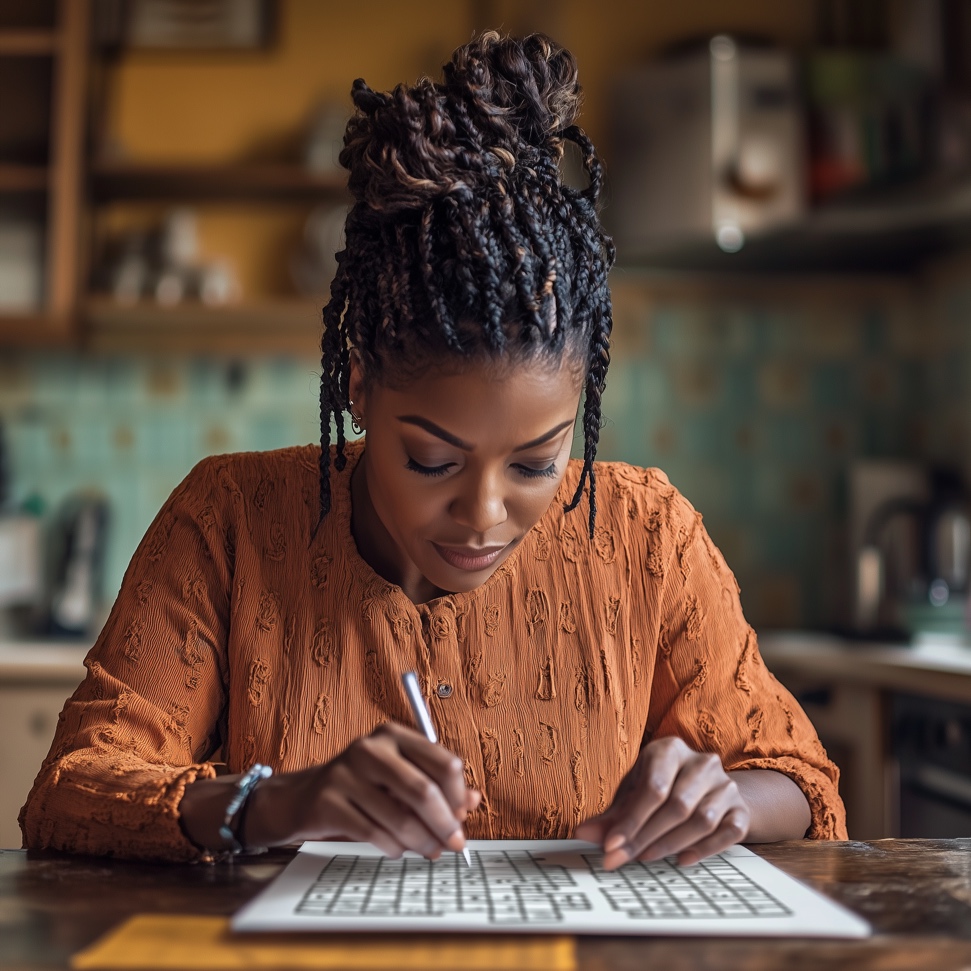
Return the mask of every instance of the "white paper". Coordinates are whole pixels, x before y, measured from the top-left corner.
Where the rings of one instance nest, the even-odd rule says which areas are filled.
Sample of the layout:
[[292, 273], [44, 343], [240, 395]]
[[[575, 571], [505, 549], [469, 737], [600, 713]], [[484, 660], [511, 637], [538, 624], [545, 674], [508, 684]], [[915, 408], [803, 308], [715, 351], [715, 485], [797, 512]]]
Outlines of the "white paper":
[[690, 867], [678, 867], [673, 858], [655, 863], [632, 862], [612, 872], [602, 870], [602, 852], [593, 844], [575, 840], [468, 841], [473, 866], [468, 867], [460, 854], [446, 853], [435, 862], [410, 853], [395, 861], [367, 843], [307, 842], [285, 870], [231, 920], [235, 931], [454, 931], [647, 935], [771, 936], [853, 938], [868, 937], [871, 928], [861, 919], [739, 845]]

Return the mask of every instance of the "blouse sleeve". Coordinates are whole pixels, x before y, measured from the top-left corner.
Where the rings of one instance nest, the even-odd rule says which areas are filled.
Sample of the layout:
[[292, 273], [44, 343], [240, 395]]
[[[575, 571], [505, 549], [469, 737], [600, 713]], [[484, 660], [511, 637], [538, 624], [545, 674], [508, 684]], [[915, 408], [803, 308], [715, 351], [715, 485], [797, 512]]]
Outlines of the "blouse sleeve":
[[666, 554], [657, 663], [652, 692], [647, 737], [679, 736], [695, 750], [718, 753], [726, 770], [771, 769], [789, 777], [804, 791], [813, 817], [807, 836], [813, 839], [846, 839], [845, 812], [838, 790], [839, 769], [827, 756], [810, 721], [790, 693], [768, 671], [759, 653], [755, 631], [744, 620], [736, 580], [701, 523], [701, 517], [682, 496], [670, 499], [670, 544]]
[[225, 700], [227, 635], [231, 578], [232, 532], [227, 497], [239, 494], [215, 460], [203, 460], [170, 496], [135, 552], [106, 625], [86, 659], [87, 676], [61, 711], [53, 743], [19, 817], [26, 847], [139, 859], [192, 860], [204, 855], [181, 831], [178, 809], [186, 784], [215, 775], [214, 765], [206, 761], [219, 746], [219, 723]]

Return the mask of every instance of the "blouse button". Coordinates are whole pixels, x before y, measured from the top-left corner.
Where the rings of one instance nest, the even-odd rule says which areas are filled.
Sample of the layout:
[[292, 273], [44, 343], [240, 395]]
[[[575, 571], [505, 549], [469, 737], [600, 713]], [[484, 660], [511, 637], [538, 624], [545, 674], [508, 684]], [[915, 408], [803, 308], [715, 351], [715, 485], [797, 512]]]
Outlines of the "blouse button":
[[437, 689], [438, 697], [444, 699], [451, 696], [453, 689], [452, 685], [448, 681], [443, 681], [438, 684]]

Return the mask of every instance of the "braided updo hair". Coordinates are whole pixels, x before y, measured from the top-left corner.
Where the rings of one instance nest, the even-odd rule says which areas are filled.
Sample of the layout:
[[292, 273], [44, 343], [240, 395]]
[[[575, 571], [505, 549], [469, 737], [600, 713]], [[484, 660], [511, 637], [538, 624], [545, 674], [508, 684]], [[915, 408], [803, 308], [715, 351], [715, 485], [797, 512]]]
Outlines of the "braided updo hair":
[[[575, 57], [541, 34], [515, 39], [488, 31], [454, 52], [440, 84], [427, 79], [380, 94], [358, 78], [351, 92], [356, 111], [347, 125], [340, 162], [350, 172], [348, 184], [355, 201], [345, 223], [346, 248], [337, 255], [337, 270], [323, 314], [321, 387], [320, 517], [330, 511], [331, 420], [336, 430], [335, 469], [346, 467], [343, 411], [348, 407], [349, 360], [352, 350], [360, 355], [366, 379], [388, 384], [407, 382], [430, 368], [477, 360], [558, 360], [571, 353], [584, 375], [584, 469], [566, 512], [576, 507], [588, 482], [590, 536], [595, 526], [595, 460], [601, 424], [601, 396], [605, 386], [612, 321], [607, 275], [614, 260], [614, 245], [601, 228], [596, 209], [604, 172], [591, 142], [575, 122], [581, 101]], [[589, 185], [581, 189], [564, 184], [560, 166], [566, 140], [577, 146]]]

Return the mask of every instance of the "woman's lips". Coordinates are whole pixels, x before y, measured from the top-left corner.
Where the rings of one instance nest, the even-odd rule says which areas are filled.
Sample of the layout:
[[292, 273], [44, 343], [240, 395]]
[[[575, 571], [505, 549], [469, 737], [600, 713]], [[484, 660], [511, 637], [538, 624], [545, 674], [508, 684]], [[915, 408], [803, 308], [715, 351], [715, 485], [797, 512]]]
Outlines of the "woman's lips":
[[448, 564], [458, 569], [471, 572], [481, 571], [494, 563], [509, 545], [478, 550], [471, 548], [451, 548], [432, 543], [439, 554]]

